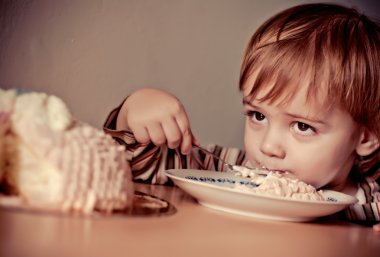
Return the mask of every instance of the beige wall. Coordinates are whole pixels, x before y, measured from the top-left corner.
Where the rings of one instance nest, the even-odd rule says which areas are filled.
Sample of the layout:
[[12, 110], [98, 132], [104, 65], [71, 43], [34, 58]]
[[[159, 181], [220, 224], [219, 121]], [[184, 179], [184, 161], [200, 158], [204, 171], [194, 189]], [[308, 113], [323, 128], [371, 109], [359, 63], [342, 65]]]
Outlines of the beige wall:
[[[0, 7], [0, 84], [3, 88], [21, 87], [56, 94], [65, 100], [74, 114], [80, 119], [100, 128], [107, 113], [127, 95], [139, 87], [152, 86], [168, 90], [182, 100], [188, 112], [194, 132], [203, 143], [217, 143], [230, 146], [242, 147], [243, 118], [240, 95], [237, 87], [240, 61], [245, 44], [251, 34], [258, 25], [275, 12], [289, 6], [310, 1], [254, 0], [128, 0], [122, 1], [92, 0], [65, 0], [1, 0]], [[380, 8], [377, 0], [369, 1], [358, 0], [354, 1], [330, 1], [358, 7], [371, 16], [379, 16]]]

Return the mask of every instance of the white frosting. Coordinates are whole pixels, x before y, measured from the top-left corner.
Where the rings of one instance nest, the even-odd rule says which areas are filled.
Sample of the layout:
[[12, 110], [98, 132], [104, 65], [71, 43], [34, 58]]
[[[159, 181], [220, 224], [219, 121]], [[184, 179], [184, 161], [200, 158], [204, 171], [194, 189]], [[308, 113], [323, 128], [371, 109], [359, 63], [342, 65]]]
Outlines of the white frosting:
[[246, 177], [250, 177], [253, 183], [258, 184], [258, 187], [251, 187], [239, 185], [236, 186], [237, 189], [252, 192], [259, 194], [271, 196], [283, 197], [292, 199], [307, 200], [323, 201], [325, 199], [321, 190], [317, 191], [313, 186], [306, 183], [295, 178], [290, 177], [285, 174], [281, 174], [277, 172], [271, 172], [266, 176], [261, 176], [251, 172], [252, 173], [240, 173], [240, 175]]
[[44, 93], [29, 93], [18, 96], [14, 107], [14, 111], [12, 114], [12, 125], [17, 134], [22, 132], [20, 131], [28, 126], [27, 124], [34, 124], [38, 126], [45, 126], [49, 128], [54, 131], [63, 131], [68, 128], [72, 121], [72, 116], [70, 112], [65, 104], [62, 100], [55, 96], [50, 96]]
[[245, 167], [246, 166], [233, 165], [233, 171], [237, 171], [236, 175], [244, 177], [248, 177], [256, 184], [261, 184], [263, 179], [266, 177], [258, 173], [258, 171], [261, 171], [261, 173], [269, 173], [269, 172], [253, 168]]

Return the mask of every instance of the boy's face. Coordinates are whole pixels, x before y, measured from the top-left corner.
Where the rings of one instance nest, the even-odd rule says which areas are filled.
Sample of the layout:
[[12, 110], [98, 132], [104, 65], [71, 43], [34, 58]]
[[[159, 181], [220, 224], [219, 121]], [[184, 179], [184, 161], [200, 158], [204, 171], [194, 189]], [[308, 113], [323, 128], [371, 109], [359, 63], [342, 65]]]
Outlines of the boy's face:
[[[306, 101], [306, 92], [298, 91], [288, 104], [280, 104], [279, 100], [271, 104], [267, 101], [261, 102], [256, 100], [261, 98], [265, 92], [259, 92], [255, 100], [249, 97], [250, 87], [246, 86], [243, 91], [244, 99], [244, 109], [247, 114], [245, 128], [245, 146], [247, 156], [252, 164], [272, 170], [287, 171], [305, 182], [309, 183], [318, 188], [324, 187], [338, 191], [343, 190], [346, 184], [348, 175], [355, 159], [355, 149], [359, 140], [358, 128], [349, 114], [335, 106], [326, 110], [318, 99], [324, 99], [324, 95], [320, 94], [315, 101]], [[252, 80], [248, 79], [246, 85], [252, 85]]]

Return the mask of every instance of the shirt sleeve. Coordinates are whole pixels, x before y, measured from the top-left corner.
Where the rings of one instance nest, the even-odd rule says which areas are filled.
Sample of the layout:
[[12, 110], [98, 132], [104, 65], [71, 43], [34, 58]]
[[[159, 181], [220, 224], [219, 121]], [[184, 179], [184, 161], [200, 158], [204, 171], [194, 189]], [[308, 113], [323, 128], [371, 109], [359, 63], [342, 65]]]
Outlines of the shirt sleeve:
[[[116, 121], [122, 105], [121, 103], [118, 107], [111, 111], [104, 123], [103, 130], [114, 138], [117, 142], [125, 147], [125, 157], [130, 164], [132, 172], [133, 181], [146, 183], [172, 185], [172, 181], [166, 176], [164, 171], [170, 169], [189, 169], [212, 170], [223, 171], [225, 168], [222, 163], [211, 155], [203, 152], [195, 148], [187, 155], [182, 154], [179, 148], [175, 149], [169, 149], [166, 145], [160, 146], [156, 146], [152, 143], [144, 144], [137, 142], [132, 132], [127, 130], [116, 130]], [[219, 157], [224, 160], [232, 164], [243, 165], [248, 165], [245, 156], [245, 152], [237, 148], [227, 148], [216, 145], [209, 145], [205, 148]]]
[[[356, 196], [359, 201], [355, 204], [350, 206], [344, 210], [344, 214], [348, 220], [366, 225], [372, 225], [380, 222], [380, 188], [379, 186], [380, 178], [376, 178], [370, 176], [366, 177], [362, 177], [358, 183], [358, 190]], [[379, 168], [380, 166], [378, 163], [377, 168]]]

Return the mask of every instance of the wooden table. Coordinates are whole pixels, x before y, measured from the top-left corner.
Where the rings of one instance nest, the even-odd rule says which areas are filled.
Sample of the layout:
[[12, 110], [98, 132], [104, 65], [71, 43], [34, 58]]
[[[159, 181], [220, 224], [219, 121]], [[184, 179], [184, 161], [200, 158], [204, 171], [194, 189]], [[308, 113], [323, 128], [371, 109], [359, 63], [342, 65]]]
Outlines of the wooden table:
[[371, 228], [352, 224], [330, 221], [321, 221], [317, 223], [295, 223], [268, 221], [239, 216], [216, 211], [200, 206], [188, 195], [176, 187], [170, 187], [136, 184], [137, 190], [157, 196], [168, 201], [176, 207], [176, 212], [159, 216], [130, 216], [126, 217], [120, 216], [105, 218], [87, 218], [34, 214], [4, 210], [0, 210], [0, 256], [9, 256], [16, 257], [27, 256], [34, 257], [49, 256], [53, 257], [64, 256], [113, 256], [217, 256], [268, 256], [337, 257], [341, 256], [350, 257], [380, 256], [380, 233], [373, 232]]

